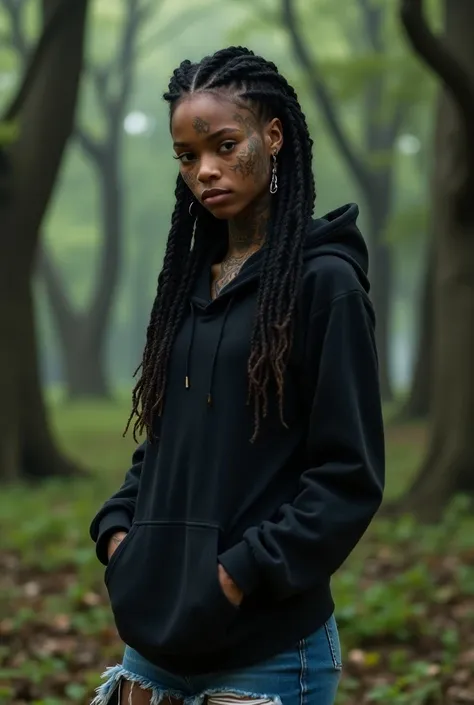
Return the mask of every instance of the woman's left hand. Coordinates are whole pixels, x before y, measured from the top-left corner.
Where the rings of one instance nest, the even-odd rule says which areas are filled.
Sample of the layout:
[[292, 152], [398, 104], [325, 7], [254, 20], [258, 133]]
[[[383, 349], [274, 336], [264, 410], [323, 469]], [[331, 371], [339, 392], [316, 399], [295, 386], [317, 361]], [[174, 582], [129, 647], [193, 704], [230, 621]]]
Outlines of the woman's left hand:
[[218, 577], [221, 588], [225, 596], [231, 604], [237, 607], [240, 606], [243, 599], [243, 592], [235, 583], [221, 564], [218, 564]]

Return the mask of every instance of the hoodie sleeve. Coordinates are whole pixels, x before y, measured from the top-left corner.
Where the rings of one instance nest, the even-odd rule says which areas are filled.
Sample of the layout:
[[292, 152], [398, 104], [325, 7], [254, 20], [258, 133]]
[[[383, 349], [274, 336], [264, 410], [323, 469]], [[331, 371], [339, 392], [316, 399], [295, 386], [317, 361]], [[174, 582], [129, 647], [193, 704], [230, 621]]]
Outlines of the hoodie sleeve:
[[147, 441], [137, 447], [132, 457], [132, 466], [126, 474], [125, 479], [121, 487], [110, 499], [106, 501], [93, 520], [90, 527], [90, 536], [95, 543], [97, 556], [104, 565], [108, 563], [107, 549], [110, 536], [117, 531], [129, 531], [133, 520], [142, 466], [144, 460]]
[[[316, 378], [310, 414], [307, 444], [307, 468], [301, 475], [298, 493], [293, 502], [281, 506], [276, 521], [266, 521], [245, 531], [241, 542], [219, 556], [220, 562], [238, 586], [248, 595], [258, 588], [264, 588], [277, 599], [283, 599], [312, 588], [328, 579], [342, 564], [360, 540], [381, 503], [384, 485], [384, 440], [372, 306], [362, 291], [353, 291], [334, 299], [325, 311], [312, 317], [309, 329], [307, 355], [307, 376]], [[319, 369], [313, 372], [319, 359]]]

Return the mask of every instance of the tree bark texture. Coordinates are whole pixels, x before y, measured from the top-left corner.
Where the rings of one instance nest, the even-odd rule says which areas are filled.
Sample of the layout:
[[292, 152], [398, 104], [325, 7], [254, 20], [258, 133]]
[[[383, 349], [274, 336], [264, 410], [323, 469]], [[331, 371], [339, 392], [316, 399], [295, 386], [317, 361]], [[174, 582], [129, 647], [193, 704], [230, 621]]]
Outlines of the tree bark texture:
[[[462, 100], [458, 100], [456, 86], [445, 84], [441, 102], [435, 148], [436, 162], [433, 180], [433, 208], [436, 244], [432, 402], [428, 448], [420, 473], [402, 503], [403, 509], [413, 511], [422, 519], [431, 520], [439, 517], [450, 498], [459, 493], [474, 494], [474, 220], [472, 209], [474, 198], [474, 164], [471, 156], [474, 152], [474, 122], [470, 128], [464, 112], [469, 101], [474, 105], [474, 43], [471, 38], [474, 22], [474, 4], [469, 0], [445, 0], [446, 29], [443, 45], [439, 41], [441, 55], [449, 54], [449, 64], [453, 69], [449, 81], [457, 81], [466, 87]], [[429, 57], [428, 63], [434, 68], [438, 63], [430, 36], [427, 41], [423, 37], [417, 44], [420, 53]]]
[[2, 399], [0, 414], [0, 479], [10, 480], [22, 477], [37, 478], [52, 475], [70, 474], [74, 469], [56, 447], [48, 422], [39, 379], [31, 282], [40, 226], [54, 188], [64, 149], [71, 132], [82, 65], [87, 0], [68, 0], [69, 13], [62, 11], [64, 0], [44, 0], [43, 7], [46, 18], [53, 17], [58, 10], [62, 12], [62, 20], [42, 45], [34, 72], [34, 80], [22, 94], [22, 100], [13, 103], [19, 111], [19, 137], [9, 148], [7, 156], [11, 171], [8, 193], [0, 204], [0, 329], [3, 335], [0, 350], [0, 368]]

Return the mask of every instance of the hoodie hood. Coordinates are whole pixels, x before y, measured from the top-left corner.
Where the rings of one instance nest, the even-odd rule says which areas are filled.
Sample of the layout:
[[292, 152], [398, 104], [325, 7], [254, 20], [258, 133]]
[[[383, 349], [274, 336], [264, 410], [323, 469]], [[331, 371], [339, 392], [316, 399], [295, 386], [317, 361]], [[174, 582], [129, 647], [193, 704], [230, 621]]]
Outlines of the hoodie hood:
[[365, 291], [369, 292], [368, 269], [368, 248], [356, 223], [359, 215], [359, 207], [355, 204], [347, 204], [318, 219], [313, 220], [307, 238], [304, 249], [304, 262], [327, 254], [337, 256], [351, 264], [355, 271], [359, 280]]

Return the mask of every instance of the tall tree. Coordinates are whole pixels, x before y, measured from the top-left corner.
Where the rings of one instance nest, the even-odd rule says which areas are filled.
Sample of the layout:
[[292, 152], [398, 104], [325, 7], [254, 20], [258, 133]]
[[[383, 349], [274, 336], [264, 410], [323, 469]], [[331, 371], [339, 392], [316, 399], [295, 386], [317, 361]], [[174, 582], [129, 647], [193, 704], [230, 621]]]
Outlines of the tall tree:
[[99, 185], [101, 252], [94, 288], [89, 304], [80, 309], [75, 309], [50, 250], [43, 244], [40, 260], [40, 272], [44, 280], [49, 303], [60, 341], [66, 387], [69, 398], [110, 396], [109, 382], [106, 372], [106, 346], [109, 324], [120, 275], [122, 257], [124, 209], [124, 195], [122, 181], [123, 123], [132, 90], [139, 32], [155, 7], [147, 0], [125, 0], [123, 26], [114, 57], [108, 64], [86, 66], [86, 75], [92, 82], [99, 107], [104, 119], [105, 129], [102, 139], [95, 137], [84, 121], [78, 121], [75, 130], [76, 140], [94, 169]]
[[365, 36], [365, 48], [380, 67], [378, 71], [372, 72], [366, 83], [362, 121], [364, 128], [362, 144], [358, 145], [346, 129], [336, 102], [319, 66], [315, 54], [311, 52], [297, 21], [294, 0], [282, 0], [283, 25], [287, 28], [295, 57], [305, 73], [313, 98], [323, 115], [336, 146], [359, 187], [365, 201], [368, 217], [368, 237], [371, 254], [372, 267], [371, 271], [372, 295], [377, 315], [377, 336], [382, 394], [387, 401], [393, 396], [389, 370], [390, 326], [392, 291], [394, 275], [391, 248], [385, 237], [388, 223], [392, 213], [394, 189], [394, 149], [407, 112], [407, 104], [401, 100], [387, 112], [387, 81], [382, 69], [388, 49], [384, 31], [387, 8], [383, 3], [372, 0], [358, 0]]
[[435, 164], [432, 183], [432, 203], [436, 253], [434, 273], [435, 286], [433, 363], [430, 431], [427, 453], [419, 474], [403, 502], [403, 508], [414, 511], [421, 519], [437, 518], [449, 499], [458, 492], [474, 493], [474, 331], [474, 212], [472, 206], [474, 198], [474, 56], [472, 36], [474, 21], [474, 3], [470, 0], [444, 0], [445, 31], [443, 37], [436, 37], [425, 20], [423, 0], [401, 0], [401, 19], [407, 35], [415, 51], [441, 80], [442, 88], [435, 141]]
[[74, 468], [62, 455], [55, 444], [48, 421], [41, 389], [38, 366], [32, 288], [32, 279], [41, 223], [52, 194], [65, 146], [72, 130], [83, 56], [87, 0], [42, 0], [43, 22], [42, 31], [25, 69], [19, 89], [3, 115], [2, 122], [18, 121], [18, 134], [12, 142], [2, 147], [2, 192], [0, 198], [0, 328], [2, 332], [2, 343], [0, 347], [0, 387], [2, 391], [2, 402], [0, 410], [0, 478], [4, 480], [26, 477], [39, 478], [44, 476], [70, 474]]

